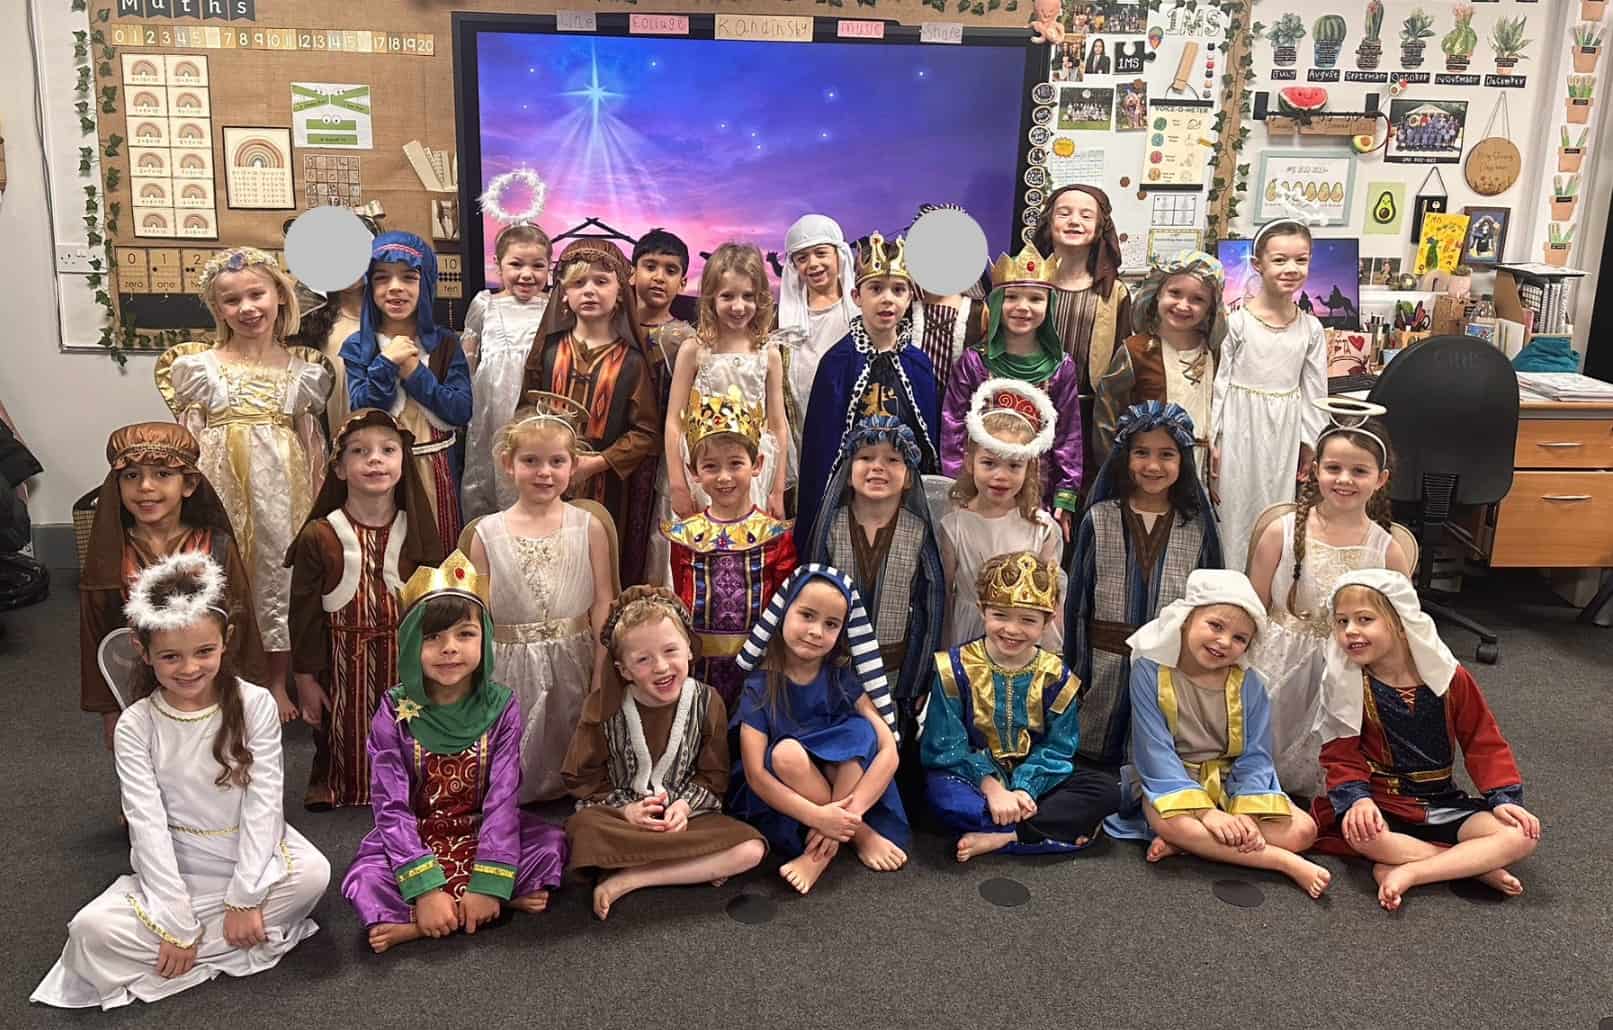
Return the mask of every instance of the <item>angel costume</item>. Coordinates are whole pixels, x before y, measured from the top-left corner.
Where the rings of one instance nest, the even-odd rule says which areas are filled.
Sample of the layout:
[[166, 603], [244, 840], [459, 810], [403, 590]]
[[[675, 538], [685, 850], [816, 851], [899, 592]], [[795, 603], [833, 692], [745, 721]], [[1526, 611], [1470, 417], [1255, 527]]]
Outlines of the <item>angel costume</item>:
[[310, 348], [288, 346], [288, 364], [280, 368], [222, 360], [217, 346], [207, 342], [191, 342], [170, 347], [157, 361], [154, 374], [158, 391], [178, 421], [192, 432], [202, 447], [198, 468], [220, 495], [249, 569], [265, 651], [289, 651], [288, 611], [291, 575], [283, 560], [294, 534], [304, 522], [322, 482], [326, 455], [325, 438], [320, 423], [334, 376], [327, 358]]
[[[133, 703], [117, 722], [114, 748], [133, 868], [75, 915], [60, 959], [30, 997], [32, 1001], [55, 1006], [116, 1008], [136, 1000], [154, 1002], [225, 974], [238, 978], [267, 970], [319, 928], [308, 916], [324, 893], [330, 877], [329, 861], [284, 820], [281, 730], [276, 702], [267, 690], [237, 680], [245, 717], [245, 744], [253, 759], [247, 786], [216, 782], [221, 769], [212, 751], [222, 720], [218, 703], [199, 710], [179, 710], [164, 702], [161, 689]], [[223, 925], [228, 908], [260, 908], [267, 940], [244, 950], [225, 940]], [[156, 970], [161, 942], [196, 949], [195, 964], [182, 976], [166, 980]]]
[[1209, 605], [1234, 605], [1244, 610], [1256, 626], [1256, 640], [1264, 631], [1265, 617], [1258, 598], [1242, 572], [1199, 570], [1189, 576], [1185, 595], [1131, 637], [1131, 765], [1124, 770], [1121, 811], [1105, 820], [1105, 828], [1116, 837], [1147, 841], [1155, 836], [1142, 807], [1148, 805], [1165, 820], [1213, 808], [1258, 819], [1290, 817], [1292, 808], [1277, 779], [1272, 760], [1271, 731], [1265, 691], [1258, 674], [1240, 663], [1194, 681], [1177, 670], [1185, 623], [1196, 608]]
[[461, 484], [461, 504], [465, 521], [509, 508], [516, 500], [517, 492], [512, 479], [504, 473], [493, 451], [496, 438], [521, 404], [526, 361], [549, 300], [542, 295], [525, 304], [506, 292], [491, 294], [484, 290], [475, 296], [466, 315], [464, 339], [475, 337], [478, 341], [478, 362], [471, 381], [474, 402], [467, 431], [464, 473]]
[[414, 342], [420, 352], [418, 366], [407, 377], [381, 352], [392, 340], [380, 331], [385, 319], [368, 287], [359, 331], [348, 338], [341, 351], [347, 374], [351, 409], [376, 407], [390, 413], [414, 435], [413, 451], [436, 520], [438, 538], [445, 542], [456, 541], [463, 524], [459, 499], [460, 475], [458, 448], [460, 433], [472, 417], [472, 388], [468, 363], [455, 333], [435, 325], [433, 312], [438, 279], [437, 259], [429, 243], [407, 232], [387, 232], [374, 239], [369, 277], [371, 282], [378, 263], [400, 263], [419, 272], [419, 299], [412, 317], [415, 327]]
[[557, 798], [567, 792], [561, 772], [564, 758], [592, 682], [595, 643], [590, 616], [595, 584], [588, 537], [592, 515], [580, 508], [566, 503], [560, 529], [549, 537], [517, 537], [508, 530], [506, 511], [493, 514], [476, 523], [476, 533], [486, 552], [491, 582], [492, 653], [498, 675], [516, 695], [521, 715], [519, 803]]
[[1230, 315], [1227, 335], [1216, 371], [1210, 424], [1215, 444], [1220, 449], [1219, 512], [1226, 565], [1234, 569], [1247, 568], [1249, 535], [1261, 513], [1272, 504], [1294, 500], [1300, 445], [1313, 445], [1326, 424], [1326, 416], [1313, 402], [1327, 398], [1325, 333], [1315, 316], [1296, 311], [1294, 321], [1281, 328], [1262, 323], [1246, 306]]

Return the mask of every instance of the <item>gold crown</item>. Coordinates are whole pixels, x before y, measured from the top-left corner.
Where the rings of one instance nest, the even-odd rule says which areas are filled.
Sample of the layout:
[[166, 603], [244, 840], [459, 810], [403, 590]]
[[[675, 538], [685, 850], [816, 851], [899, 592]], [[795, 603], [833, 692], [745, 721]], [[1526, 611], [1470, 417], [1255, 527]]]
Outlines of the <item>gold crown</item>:
[[1012, 552], [990, 561], [982, 571], [979, 600], [982, 607], [1019, 608], [1038, 610], [1053, 615], [1058, 614], [1058, 568], [1054, 563], [1042, 560], [1030, 551]]
[[1034, 245], [1027, 243], [1016, 257], [1010, 258], [1006, 253], [1001, 255], [991, 269], [991, 282], [994, 289], [1012, 285], [1031, 285], [1051, 287], [1057, 270], [1057, 258], [1043, 258]]
[[893, 239], [889, 248], [883, 236], [877, 232], [870, 235], [865, 246], [857, 249], [855, 282], [859, 284], [869, 278], [886, 276], [912, 278], [905, 261], [905, 240], [899, 237]]
[[405, 613], [421, 601], [440, 594], [454, 594], [476, 602], [485, 610], [490, 609], [490, 587], [488, 579], [478, 573], [470, 560], [462, 551], [454, 550], [439, 567], [419, 566], [403, 586], [399, 596], [400, 604]]
[[705, 395], [691, 389], [688, 407], [683, 414], [683, 424], [686, 441], [691, 453], [702, 440], [718, 434], [732, 434], [744, 438], [754, 447], [759, 447], [765, 419], [762, 405], [747, 402], [737, 384], [731, 384], [724, 393]]

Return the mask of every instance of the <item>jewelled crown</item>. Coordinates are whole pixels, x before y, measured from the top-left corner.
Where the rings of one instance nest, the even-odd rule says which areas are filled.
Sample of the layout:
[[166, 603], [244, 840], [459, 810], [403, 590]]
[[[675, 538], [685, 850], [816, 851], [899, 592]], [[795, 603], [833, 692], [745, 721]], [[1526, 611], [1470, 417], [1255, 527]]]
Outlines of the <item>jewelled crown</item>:
[[687, 444], [691, 453], [702, 440], [720, 434], [730, 434], [742, 437], [754, 447], [759, 447], [765, 419], [762, 405], [747, 402], [737, 384], [731, 384], [724, 393], [707, 395], [691, 390], [689, 404], [683, 415], [683, 425]]
[[1043, 258], [1034, 245], [1027, 243], [1017, 256], [1011, 258], [1006, 254], [1001, 254], [991, 270], [991, 282], [994, 289], [1015, 285], [1027, 285], [1051, 287], [1057, 268], [1057, 258]]
[[865, 245], [857, 249], [855, 271], [855, 281], [859, 284], [870, 278], [888, 276], [912, 279], [905, 258], [905, 240], [899, 236], [888, 242], [877, 232], [870, 235]]
[[439, 567], [420, 566], [403, 586], [399, 596], [402, 609], [407, 611], [420, 601], [441, 594], [454, 594], [476, 602], [486, 611], [490, 606], [490, 588], [488, 580], [479, 574], [470, 560], [462, 551], [454, 550]]
[[1019, 608], [1038, 610], [1055, 616], [1058, 612], [1058, 568], [1051, 562], [1046, 562], [1029, 552], [1016, 552], [991, 560], [982, 571], [979, 599], [982, 607]]

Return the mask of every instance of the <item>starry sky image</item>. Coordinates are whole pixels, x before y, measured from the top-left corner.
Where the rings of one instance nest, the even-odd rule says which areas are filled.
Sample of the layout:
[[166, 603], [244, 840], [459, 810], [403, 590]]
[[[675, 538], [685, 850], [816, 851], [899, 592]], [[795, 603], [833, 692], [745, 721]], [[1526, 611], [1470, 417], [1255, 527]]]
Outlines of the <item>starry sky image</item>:
[[[822, 212], [838, 220], [850, 239], [875, 229], [888, 234], [906, 229], [920, 202], [959, 203], [982, 225], [994, 254], [1010, 248], [1025, 51], [1016, 47], [802, 44], [483, 32], [478, 39], [482, 184], [520, 166], [534, 169], [549, 189], [540, 224], [553, 235], [565, 232], [592, 216], [633, 237], [661, 225], [683, 237], [693, 253], [689, 292], [696, 290], [700, 253], [731, 239], [781, 251], [788, 226], [803, 213]], [[499, 226], [485, 217], [486, 275], [497, 284], [492, 242]]]
[[[1358, 241], [1354, 239], [1334, 239], [1318, 237], [1313, 239], [1312, 259], [1304, 291], [1311, 311], [1326, 328], [1359, 329], [1359, 288]], [[1223, 300], [1228, 311], [1236, 310], [1259, 289], [1259, 278], [1250, 261], [1250, 240], [1226, 240], [1219, 242], [1217, 256], [1223, 263], [1226, 277]], [[1345, 303], [1332, 308], [1326, 302], [1335, 298], [1334, 289]]]

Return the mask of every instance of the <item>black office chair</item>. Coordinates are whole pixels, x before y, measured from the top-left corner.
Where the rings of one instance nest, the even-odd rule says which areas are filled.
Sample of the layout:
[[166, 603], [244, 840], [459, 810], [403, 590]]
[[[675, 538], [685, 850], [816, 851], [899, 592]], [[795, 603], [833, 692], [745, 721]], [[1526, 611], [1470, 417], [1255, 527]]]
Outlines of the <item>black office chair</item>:
[[1429, 339], [1400, 354], [1387, 365], [1367, 399], [1388, 409], [1385, 418], [1397, 459], [1389, 489], [1399, 520], [1412, 526], [1422, 550], [1415, 584], [1427, 612], [1477, 634], [1479, 640], [1477, 660], [1493, 665], [1500, 653], [1496, 633], [1435, 599], [1431, 579], [1440, 541], [1448, 531], [1470, 549], [1475, 542], [1462, 528], [1449, 522], [1452, 506], [1494, 505], [1506, 496], [1512, 484], [1519, 415], [1519, 393], [1515, 371], [1501, 351], [1483, 340], [1464, 336], [1442, 336]]

